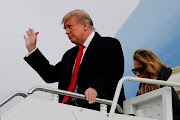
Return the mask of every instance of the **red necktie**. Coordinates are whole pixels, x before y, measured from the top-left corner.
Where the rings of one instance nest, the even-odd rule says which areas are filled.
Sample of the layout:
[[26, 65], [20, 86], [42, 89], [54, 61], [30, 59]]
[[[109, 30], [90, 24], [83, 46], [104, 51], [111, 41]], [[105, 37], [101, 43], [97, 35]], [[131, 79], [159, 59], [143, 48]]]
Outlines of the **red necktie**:
[[[85, 47], [83, 44], [80, 48], [80, 49], [77, 55], [76, 60], [75, 66], [72, 74], [71, 81], [69, 87], [67, 91], [73, 92], [71, 91], [73, 91], [76, 84], [77, 78], [77, 74], [80, 66], [81, 60], [83, 54], [83, 50]], [[62, 103], [66, 103], [68, 101], [69, 97], [68, 96], [64, 96]]]

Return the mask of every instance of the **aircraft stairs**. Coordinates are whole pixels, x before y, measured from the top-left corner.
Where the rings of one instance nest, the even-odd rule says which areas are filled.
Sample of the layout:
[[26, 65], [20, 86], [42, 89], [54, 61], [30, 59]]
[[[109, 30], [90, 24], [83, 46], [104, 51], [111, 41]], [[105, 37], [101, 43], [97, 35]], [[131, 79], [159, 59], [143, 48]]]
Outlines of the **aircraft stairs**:
[[[126, 81], [132, 81], [144, 83], [155, 84], [166, 86], [180, 87], [180, 83], [174, 82], [147, 79], [143, 78], [129, 77], [123, 77], [118, 83], [114, 97], [113, 101], [102, 99], [97, 98], [95, 101], [101, 103], [101, 110], [99, 111], [89, 109], [60, 103], [57, 102], [58, 100], [57, 94], [61, 94], [82, 99], [85, 99], [85, 96], [80, 94], [70, 92], [61, 90], [44, 87], [34, 87], [27, 93], [22, 92], [18, 92], [14, 93], [8, 97], [0, 103], [0, 108], [10, 101], [15, 97], [21, 96], [25, 98], [17, 104], [1, 116], [0, 120], [172, 120], [172, 106], [171, 87], [164, 87], [160, 89], [132, 98], [123, 102], [123, 111], [117, 103], [122, 85]], [[36, 98], [31, 95], [38, 91], [49, 93], [52, 93], [54, 96], [54, 100], [52, 101]], [[111, 105], [110, 113], [107, 113], [106, 105]], [[122, 114], [115, 113], [116, 107]], [[129, 115], [133, 114], [136, 116]]]

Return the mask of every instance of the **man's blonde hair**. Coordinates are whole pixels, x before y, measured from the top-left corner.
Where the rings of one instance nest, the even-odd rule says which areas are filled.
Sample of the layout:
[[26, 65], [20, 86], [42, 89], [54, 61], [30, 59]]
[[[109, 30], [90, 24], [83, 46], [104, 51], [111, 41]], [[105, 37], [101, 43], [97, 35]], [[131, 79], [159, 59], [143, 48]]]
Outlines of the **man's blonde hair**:
[[74, 10], [66, 14], [63, 18], [61, 24], [65, 24], [64, 23], [69, 17], [74, 16], [76, 17], [78, 23], [80, 23], [87, 22], [89, 27], [93, 32], [95, 29], [93, 25], [93, 22], [91, 18], [87, 12], [86, 11], [77, 9], [78, 10]]

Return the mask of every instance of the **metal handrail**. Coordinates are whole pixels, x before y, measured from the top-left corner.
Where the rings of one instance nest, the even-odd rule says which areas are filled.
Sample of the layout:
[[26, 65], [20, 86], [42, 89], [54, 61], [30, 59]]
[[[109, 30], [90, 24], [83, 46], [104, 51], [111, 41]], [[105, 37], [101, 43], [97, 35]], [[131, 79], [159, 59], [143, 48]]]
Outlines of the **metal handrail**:
[[[174, 82], [170, 82], [162, 80], [157, 80], [144, 78], [130, 77], [124, 77], [120, 79], [117, 86], [113, 100], [113, 101], [102, 99], [96, 98], [96, 102], [100, 103], [105, 104], [111, 105], [110, 114], [111, 115], [115, 112], [116, 106], [120, 113], [123, 113], [123, 111], [121, 107], [117, 104], [118, 100], [121, 90], [122, 86], [125, 80], [126, 81], [132, 81], [144, 83], [153, 84], [161, 85], [166, 86], [176, 87], [180, 87], [180, 83]], [[85, 95], [80, 94], [67, 91], [56, 89], [44, 87], [34, 87], [27, 94], [23, 92], [16, 92], [7, 97], [6, 99], [1, 102], [0, 103], [0, 107], [1, 107], [12, 99], [17, 96], [21, 96], [25, 98], [37, 91], [41, 91], [51, 93], [64, 95], [77, 98], [86, 100]]]
[[29, 95], [23, 92], [16, 92], [10, 95], [5, 99], [1, 102], [0, 103], [0, 107], [1, 107], [11, 100], [12, 99], [17, 96], [21, 96], [25, 98]]
[[[77, 98], [86, 100], [85, 95], [80, 94], [76, 93], [63, 90], [56, 89], [44, 87], [40, 86], [41, 87], [35, 87], [31, 89], [28, 93], [30, 95], [37, 91], [41, 91], [55, 94], [59, 94], [68, 96]], [[103, 104], [112, 105], [113, 102], [112, 101], [98, 98], [96, 98], [96, 102]], [[116, 105], [117, 110], [121, 113], [123, 113], [123, 111], [121, 107], [117, 104]]]
[[115, 111], [116, 105], [118, 101], [119, 96], [121, 91], [122, 86], [125, 80], [126, 81], [132, 81], [144, 83], [153, 84], [161, 85], [166, 86], [180, 87], [180, 83], [174, 82], [170, 82], [162, 80], [157, 80], [145, 78], [129, 77], [124, 77], [120, 79], [117, 86], [113, 100], [113, 102], [110, 110], [110, 114], [113, 114]]

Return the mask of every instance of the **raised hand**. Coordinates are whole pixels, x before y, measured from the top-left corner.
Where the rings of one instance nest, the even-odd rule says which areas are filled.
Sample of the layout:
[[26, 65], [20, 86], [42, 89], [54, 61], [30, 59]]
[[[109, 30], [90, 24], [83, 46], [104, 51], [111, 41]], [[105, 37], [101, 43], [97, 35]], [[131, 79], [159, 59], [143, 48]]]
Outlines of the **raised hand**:
[[91, 104], [95, 103], [97, 95], [97, 91], [96, 90], [92, 88], [88, 88], [85, 92], [85, 96], [87, 101], [88, 101], [89, 104]]
[[26, 47], [28, 50], [28, 52], [30, 52], [34, 50], [36, 48], [37, 36], [39, 32], [34, 32], [34, 30], [30, 28], [29, 29], [27, 32], [26, 30], [27, 38], [24, 34], [24, 38], [26, 43]]

